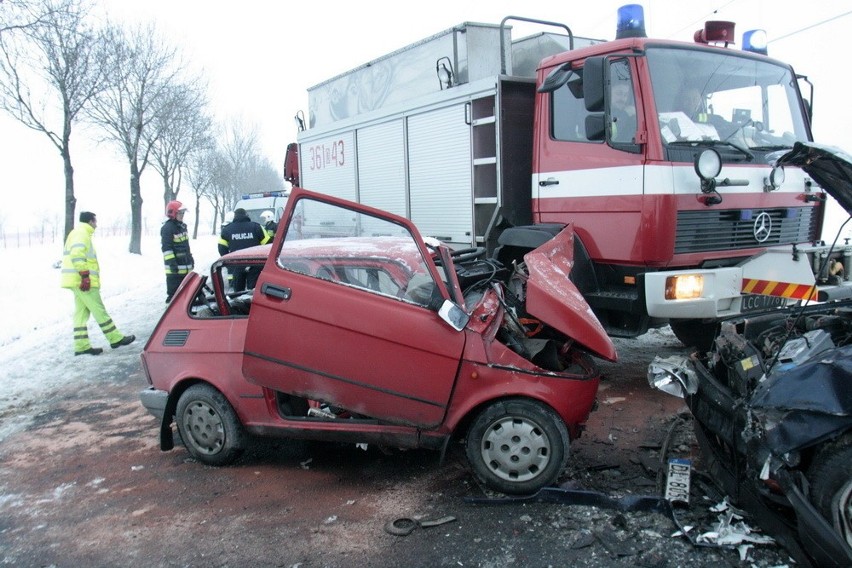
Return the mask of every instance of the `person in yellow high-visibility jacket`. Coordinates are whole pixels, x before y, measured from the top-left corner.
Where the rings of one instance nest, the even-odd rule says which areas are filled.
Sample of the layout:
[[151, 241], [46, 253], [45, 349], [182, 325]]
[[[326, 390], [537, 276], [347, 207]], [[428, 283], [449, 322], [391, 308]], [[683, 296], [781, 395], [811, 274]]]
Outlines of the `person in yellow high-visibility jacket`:
[[80, 223], [69, 234], [65, 243], [61, 272], [61, 287], [70, 289], [74, 295], [75, 309], [73, 318], [74, 332], [74, 355], [98, 355], [104, 352], [102, 348], [92, 347], [89, 339], [87, 326], [90, 315], [94, 318], [113, 349], [132, 343], [135, 339], [135, 335], [125, 335], [119, 331], [107, 312], [100, 294], [100, 280], [98, 259], [92, 239], [97, 223], [96, 214], [84, 210], [79, 217]]

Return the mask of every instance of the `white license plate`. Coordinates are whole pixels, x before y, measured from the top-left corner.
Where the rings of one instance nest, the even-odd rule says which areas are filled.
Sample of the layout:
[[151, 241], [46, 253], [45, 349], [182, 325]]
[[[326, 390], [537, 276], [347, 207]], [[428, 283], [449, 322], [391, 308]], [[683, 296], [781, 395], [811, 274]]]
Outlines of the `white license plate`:
[[787, 304], [787, 300], [782, 297], [763, 295], [759, 295], [743, 294], [741, 301], [741, 312], [745, 313], [764, 310], [784, 306]]
[[679, 458], [674, 458], [669, 460], [665, 493], [665, 499], [672, 501], [689, 502], [691, 467], [690, 460]]

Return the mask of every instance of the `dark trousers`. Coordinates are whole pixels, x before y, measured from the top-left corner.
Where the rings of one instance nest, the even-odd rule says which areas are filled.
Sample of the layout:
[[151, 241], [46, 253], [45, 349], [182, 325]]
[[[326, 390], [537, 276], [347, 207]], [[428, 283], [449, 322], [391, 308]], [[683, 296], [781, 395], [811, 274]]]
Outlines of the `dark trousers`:
[[187, 274], [166, 274], [167, 300], [169, 302], [176, 291]]
[[253, 267], [249, 268], [240, 268], [236, 270], [233, 276], [233, 291], [241, 291], [251, 289], [255, 287], [258, 278], [261, 271], [261, 267]]

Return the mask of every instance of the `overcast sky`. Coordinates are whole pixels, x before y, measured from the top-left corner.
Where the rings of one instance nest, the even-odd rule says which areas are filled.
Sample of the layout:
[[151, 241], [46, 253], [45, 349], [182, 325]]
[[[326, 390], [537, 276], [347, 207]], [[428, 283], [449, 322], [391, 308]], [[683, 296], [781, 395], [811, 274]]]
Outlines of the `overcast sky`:
[[[239, 118], [247, 125], [257, 124], [264, 154], [280, 168], [287, 143], [297, 138], [293, 117], [299, 109], [307, 113], [307, 89], [331, 77], [465, 21], [499, 24], [507, 14], [566, 23], [575, 35], [605, 39], [614, 38], [617, 7], [625, 3], [609, 0], [585, 3], [544, 0], [527, 3], [499, 0], [434, 0], [424, 3], [351, 2], [342, 0], [326, 0], [318, 3], [257, 0], [230, 2], [219, 0], [102, 0], [100, 5], [113, 19], [129, 23], [155, 21], [166, 36], [182, 49], [187, 61], [208, 77], [214, 112], [219, 120]], [[644, 5], [648, 35], [654, 37], [691, 41], [693, 32], [709, 19], [735, 20], [737, 43], [746, 29], [763, 28], [768, 31], [770, 56], [786, 61], [815, 84], [815, 140], [852, 150], [852, 113], [848, 113], [847, 66], [841, 43], [852, 27], [852, 4], [847, 0], [823, 0], [807, 3], [789, 0], [646, 0]], [[31, 132], [5, 116], [0, 116], [0, 219], [9, 231], [39, 224], [39, 218], [62, 219], [64, 188], [60, 156], [44, 135]], [[95, 209], [104, 225], [124, 222], [129, 210], [129, 187], [126, 163], [111, 146], [95, 144], [96, 133], [77, 125], [71, 142], [79, 209]], [[157, 228], [161, 220], [162, 185], [156, 172], [149, 168], [142, 175], [144, 214], [150, 227]], [[539, 30], [515, 23], [514, 39]]]

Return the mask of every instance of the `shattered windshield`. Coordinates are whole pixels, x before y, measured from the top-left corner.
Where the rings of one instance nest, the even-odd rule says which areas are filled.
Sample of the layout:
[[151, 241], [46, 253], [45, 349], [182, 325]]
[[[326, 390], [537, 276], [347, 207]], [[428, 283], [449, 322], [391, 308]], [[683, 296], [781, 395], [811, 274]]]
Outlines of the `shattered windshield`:
[[647, 58], [651, 76], [661, 135], [665, 144], [720, 141], [732, 146], [757, 150], [771, 150], [790, 147], [797, 141], [809, 141], [805, 117], [799, 100], [795, 77], [789, 68], [767, 61], [761, 61], [727, 50], [715, 52], [667, 48], [648, 48]]

